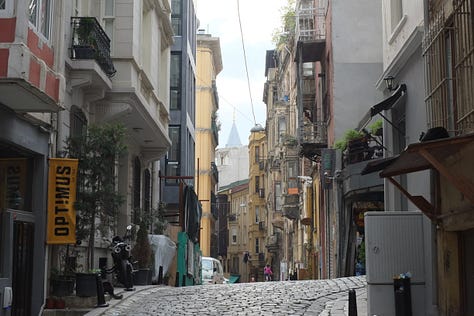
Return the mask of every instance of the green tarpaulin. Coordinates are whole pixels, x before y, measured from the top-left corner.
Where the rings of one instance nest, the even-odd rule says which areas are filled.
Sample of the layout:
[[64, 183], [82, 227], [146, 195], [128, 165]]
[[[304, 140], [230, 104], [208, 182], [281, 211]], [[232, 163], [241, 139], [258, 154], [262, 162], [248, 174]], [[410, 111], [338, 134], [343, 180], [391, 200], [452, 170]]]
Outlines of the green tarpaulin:
[[229, 283], [238, 283], [239, 279], [240, 279], [240, 275], [231, 275], [229, 278]]

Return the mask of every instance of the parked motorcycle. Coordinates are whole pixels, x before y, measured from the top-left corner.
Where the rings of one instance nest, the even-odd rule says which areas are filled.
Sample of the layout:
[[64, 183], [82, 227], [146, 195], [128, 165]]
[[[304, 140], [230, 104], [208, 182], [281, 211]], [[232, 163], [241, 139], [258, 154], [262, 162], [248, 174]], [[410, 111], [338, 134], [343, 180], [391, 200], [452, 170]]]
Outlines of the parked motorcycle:
[[110, 247], [112, 255], [114, 265], [111, 269], [106, 269], [106, 273], [115, 273], [118, 281], [120, 283], [125, 287], [125, 290], [133, 290], [133, 268], [131, 255], [131, 251], [130, 238], [132, 225], [129, 225], [124, 236], [123, 237], [117, 236], [113, 237]]

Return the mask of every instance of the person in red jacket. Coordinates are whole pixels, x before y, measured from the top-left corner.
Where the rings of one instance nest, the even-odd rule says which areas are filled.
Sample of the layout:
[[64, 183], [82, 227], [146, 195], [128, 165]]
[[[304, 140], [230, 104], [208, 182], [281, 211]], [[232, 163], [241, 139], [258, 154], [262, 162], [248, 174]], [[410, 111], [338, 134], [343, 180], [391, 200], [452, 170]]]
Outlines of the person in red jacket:
[[271, 281], [272, 279], [272, 277], [273, 273], [270, 265], [268, 264], [264, 267], [264, 271], [265, 281]]

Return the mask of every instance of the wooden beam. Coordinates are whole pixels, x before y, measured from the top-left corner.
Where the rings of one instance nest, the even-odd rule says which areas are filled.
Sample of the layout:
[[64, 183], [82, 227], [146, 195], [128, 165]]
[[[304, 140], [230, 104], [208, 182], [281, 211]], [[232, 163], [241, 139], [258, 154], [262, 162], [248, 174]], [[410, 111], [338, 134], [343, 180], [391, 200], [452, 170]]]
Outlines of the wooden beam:
[[430, 162], [433, 167], [434, 167], [452, 184], [469, 200], [474, 204], [474, 184], [468, 179], [462, 175], [458, 174], [455, 175], [448, 170], [445, 165], [438, 160], [424, 148], [423, 148], [418, 151], [424, 158]]
[[416, 206], [428, 217], [432, 220], [433, 220], [437, 219], [434, 213], [435, 211], [435, 207], [422, 196], [414, 196], [412, 195], [401, 186], [396, 180], [391, 177], [387, 177], [390, 182], [394, 185]]

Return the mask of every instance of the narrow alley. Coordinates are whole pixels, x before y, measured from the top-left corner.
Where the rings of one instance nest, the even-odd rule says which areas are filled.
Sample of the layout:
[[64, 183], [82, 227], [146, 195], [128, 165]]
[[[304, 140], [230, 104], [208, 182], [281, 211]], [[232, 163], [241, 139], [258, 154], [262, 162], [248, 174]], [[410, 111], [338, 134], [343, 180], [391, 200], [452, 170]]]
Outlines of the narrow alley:
[[124, 292], [123, 300], [111, 300], [109, 308], [96, 308], [86, 316], [153, 315], [328, 315], [337, 316], [348, 315], [348, 293], [350, 289], [355, 289], [357, 300], [358, 315], [366, 315], [366, 285], [365, 276], [334, 279], [320, 280], [246, 283], [184, 287], [139, 287], [133, 292]]

